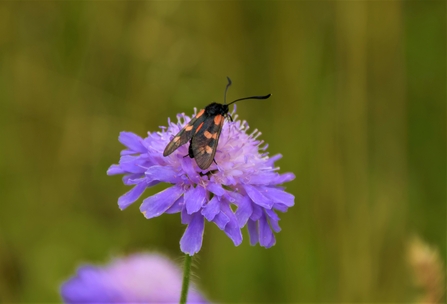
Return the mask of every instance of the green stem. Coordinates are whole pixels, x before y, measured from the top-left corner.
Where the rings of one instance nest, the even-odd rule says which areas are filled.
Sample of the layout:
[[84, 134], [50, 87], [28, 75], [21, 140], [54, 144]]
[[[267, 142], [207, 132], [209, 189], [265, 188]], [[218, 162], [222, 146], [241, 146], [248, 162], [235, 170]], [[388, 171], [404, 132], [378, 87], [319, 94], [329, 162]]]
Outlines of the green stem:
[[185, 259], [183, 273], [183, 278], [182, 289], [181, 293], [180, 304], [186, 304], [189, 286], [190, 278], [190, 274], [191, 266], [192, 256], [185, 254]]

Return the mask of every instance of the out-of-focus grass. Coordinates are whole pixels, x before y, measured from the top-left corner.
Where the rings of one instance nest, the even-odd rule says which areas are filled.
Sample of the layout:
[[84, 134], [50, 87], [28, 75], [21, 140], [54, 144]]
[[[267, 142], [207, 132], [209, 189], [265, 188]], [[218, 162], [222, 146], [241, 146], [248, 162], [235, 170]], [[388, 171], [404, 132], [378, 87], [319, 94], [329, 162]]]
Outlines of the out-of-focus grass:
[[404, 245], [415, 232], [440, 248], [441, 256], [446, 256], [446, 103], [446, 2], [307, 1], [129, 2], [1, 2], [0, 7], [0, 184], [2, 196], [0, 214], [0, 300], [4, 302], [57, 302], [59, 285], [80, 262], [100, 262], [112, 255], [145, 249], [158, 250], [175, 257], [180, 256], [178, 242], [184, 230], [177, 214], [147, 221], [139, 214], [138, 203], [122, 212], [116, 207], [117, 198], [128, 190], [117, 177], [106, 177], [108, 165], [117, 163], [121, 147], [116, 138], [122, 129], [145, 135], [182, 111], [191, 115], [193, 107], [204, 107], [213, 100], [221, 102], [227, 75], [233, 78], [229, 99], [254, 94], [274, 93], [269, 101], [247, 101], [238, 105], [239, 116], [261, 130], [272, 154], [282, 153], [281, 170], [295, 172], [297, 179], [285, 186], [296, 196], [296, 206], [281, 216], [282, 231], [277, 236], [277, 245], [269, 250], [249, 246], [246, 233], [243, 244], [236, 248], [226, 236], [213, 225], [207, 225], [197, 270], [198, 283], [213, 302], [406, 302], [412, 300]]

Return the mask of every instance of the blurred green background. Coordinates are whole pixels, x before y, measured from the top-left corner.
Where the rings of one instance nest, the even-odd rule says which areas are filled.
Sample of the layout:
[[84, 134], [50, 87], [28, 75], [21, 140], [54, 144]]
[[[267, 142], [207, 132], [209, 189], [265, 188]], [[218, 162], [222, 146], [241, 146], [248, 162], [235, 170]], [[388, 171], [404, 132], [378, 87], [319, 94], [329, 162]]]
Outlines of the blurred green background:
[[112, 256], [150, 249], [180, 258], [179, 241], [184, 229], [177, 213], [146, 221], [138, 209], [141, 200], [122, 212], [117, 207], [117, 198], [128, 190], [119, 177], [106, 177], [108, 166], [119, 161], [118, 133], [124, 129], [144, 136], [147, 131], [155, 131], [181, 111], [191, 115], [194, 107], [202, 108], [212, 101], [222, 102], [227, 75], [233, 79], [229, 100], [250, 95], [273, 93], [271, 100], [239, 103], [238, 116], [261, 131], [271, 154], [282, 153], [281, 172], [295, 172], [296, 179], [285, 186], [296, 198], [296, 205], [280, 217], [282, 229], [273, 248], [250, 247], [245, 229], [243, 243], [238, 248], [213, 224], [206, 225], [203, 247], [196, 261], [197, 283], [210, 300], [220, 302], [409, 302], [415, 295], [406, 258], [408, 238], [416, 234], [446, 254], [446, 1], [385, 1], [129, 1], [26, 1], [0, 3], [0, 193], [0, 302], [57, 302], [59, 284], [70, 276], [81, 262], [104, 263]]

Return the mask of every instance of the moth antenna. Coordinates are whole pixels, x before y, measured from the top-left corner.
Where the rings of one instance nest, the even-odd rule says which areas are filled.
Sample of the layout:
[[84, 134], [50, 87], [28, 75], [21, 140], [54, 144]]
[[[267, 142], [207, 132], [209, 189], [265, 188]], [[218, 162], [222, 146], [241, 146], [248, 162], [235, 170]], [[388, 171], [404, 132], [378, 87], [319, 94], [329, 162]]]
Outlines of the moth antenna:
[[226, 89], [225, 87], [224, 98], [224, 104], [226, 104], [226, 96], [228, 89], [231, 85], [232, 83], [231, 79], [227, 76], [228, 83], [227, 84]]
[[230, 105], [238, 101], [250, 99], [266, 99], [270, 97], [271, 95], [272, 94], [268, 94], [264, 96], [253, 96], [242, 98], [235, 100], [228, 104], [229, 105]]

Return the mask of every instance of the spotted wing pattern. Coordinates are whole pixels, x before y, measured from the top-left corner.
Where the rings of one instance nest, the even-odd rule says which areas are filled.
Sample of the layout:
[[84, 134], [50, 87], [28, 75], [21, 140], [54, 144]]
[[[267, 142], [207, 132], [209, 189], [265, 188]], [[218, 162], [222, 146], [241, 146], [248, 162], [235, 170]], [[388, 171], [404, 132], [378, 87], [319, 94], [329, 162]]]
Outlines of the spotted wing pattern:
[[207, 169], [211, 164], [213, 162], [217, 147], [220, 134], [225, 120], [223, 115], [217, 113], [214, 117], [207, 119], [200, 123], [197, 122], [198, 126], [191, 140], [192, 152], [198, 166], [203, 170]]
[[205, 110], [203, 109], [198, 112], [198, 113], [185, 127], [181, 129], [177, 135], [172, 139], [166, 147], [163, 153], [163, 156], [167, 156], [174, 152], [178, 148], [190, 140], [196, 132], [197, 128], [208, 118], [204, 114]]

